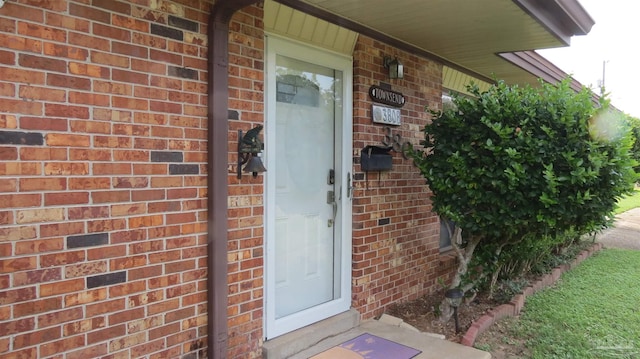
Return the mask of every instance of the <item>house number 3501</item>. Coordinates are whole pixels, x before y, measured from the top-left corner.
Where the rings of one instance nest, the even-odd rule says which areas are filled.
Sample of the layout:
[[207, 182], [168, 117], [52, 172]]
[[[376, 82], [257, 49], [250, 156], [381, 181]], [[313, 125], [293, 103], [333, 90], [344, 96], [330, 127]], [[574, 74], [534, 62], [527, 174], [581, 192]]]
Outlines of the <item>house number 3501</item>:
[[382, 144], [387, 147], [391, 147], [395, 151], [401, 153], [406, 160], [407, 158], [406, 151], [409, 146], [409, 141], [403, 141], [403, 139], [399, 133], [393, 133], [392, 127], [385, 127], [385, 132], [384, 136], [382, 140]]

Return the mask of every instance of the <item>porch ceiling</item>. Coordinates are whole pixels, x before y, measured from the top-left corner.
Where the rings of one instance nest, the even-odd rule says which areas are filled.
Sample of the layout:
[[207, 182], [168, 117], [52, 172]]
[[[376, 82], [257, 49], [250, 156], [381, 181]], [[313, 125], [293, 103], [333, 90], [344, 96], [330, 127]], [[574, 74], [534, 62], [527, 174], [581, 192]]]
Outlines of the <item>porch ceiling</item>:
[[513, 64], [504, 57], [498, 56], [499, 53], [522, 51], [563, 46], [568, 46], [571, 36], [587, 34], [594, 22], [577, 0], [394, 0], [275, 0], [281, 3], [306, 12], [314, 9], [325, 16], [325, 20], [357, 30], [368, 29], [443, 60], [445, 65], [488, 79], [495, 77], [514, 83], [533, 83], [540, 74], [534, 75]]

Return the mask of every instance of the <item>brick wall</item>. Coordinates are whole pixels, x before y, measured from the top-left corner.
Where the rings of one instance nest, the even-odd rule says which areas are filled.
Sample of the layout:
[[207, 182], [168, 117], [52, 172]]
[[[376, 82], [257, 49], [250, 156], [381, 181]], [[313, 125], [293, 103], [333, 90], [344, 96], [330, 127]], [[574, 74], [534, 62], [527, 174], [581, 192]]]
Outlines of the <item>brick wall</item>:
[[198, 357], [206, 343], [206, 115], [207, 23], [211, 1], [127, 0], [9, 0], [0, 11], [0, 358], [131, 358], [140, 357], [157, 358]]
[[[416, 144], [422, 139], [421, 129], [429, 119], [424, 106], [439, 108], [441, 104], [442, 65], [402, 51], [364, 36], [360, 36], [354, 54], [354, 159], [355, 187], [353, 206], [353, 307], [359, 310], [365, 320], [379, 314], [392, 302], [411, 300], [435, 290], [437, 277], [441, 274], [438, 270], [439, 258], [439, 226], [437, 216], [431, 212], [429, 192], [424, 179], [409, 159], [404, 159], [401, 153], [393, 151], [393, 171], [363, 173], [360, 167], [360, 150], [367, 145], [381, 145], [391, 127], [391, 136], [401, 135], [401, 142]], [[369, 88], [382, 82], [390, 84], [393, 90], [404, 94], [406, 103], [402, 110], [402, 126], [386, 126], [372, 123]], [[382, 62], [384, 55], [396, 56], [404, 64], [405, 74], [404, 79], [390, 80]]]
[[[194, 358], [203, 355], [206, 344], [206, 161], [207, 21], [212, 0], [20, 0], [11, 0], [0, 11], [0, 359], [17, 357]], [[437, 218], [432, 214], [425, 183], [411, 163], [395, 152], [393, 172], [363, 174], [359, 165], [359, 150], [366, 145], [379, 144], [386, 134], [384, 126], [371, 124], [369, 86], [386, 81], [407, 97], [402, 126], [392, 129], [406, 141], [418, 143], [421, 128], [428, 120], [424, 105], [440, 105], [441, 66], [361, 36], [354, 54], [354, 159], [353, 306], [369, 319], [393, 301], [409, 300], [433, 290], [439, 271]], [[264, 289], [263, 176], [235, 179], [237, 129], [247, 130], [264, 121], [264, 46], [261, 6], [254, 6], [237, 13], [231, 23], [229, 70], [229, 261], [229, 358], [257, 358], [261, 357]], [[385, 54], [397, 55], [405, 65], [406, 79], [389, 81], [380, 61]]]

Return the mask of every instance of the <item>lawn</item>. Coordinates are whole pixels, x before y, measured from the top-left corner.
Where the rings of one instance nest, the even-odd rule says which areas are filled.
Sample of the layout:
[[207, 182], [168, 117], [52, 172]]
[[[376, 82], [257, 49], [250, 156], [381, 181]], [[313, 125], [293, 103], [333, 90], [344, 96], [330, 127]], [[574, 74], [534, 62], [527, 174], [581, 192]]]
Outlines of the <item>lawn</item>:
[[532, 358], [640, 358], [640, 274], [640, 251], [631, 251], [615, 249], [608, 249], [600, 252], [571, 271], [565, 274], [557, 286], [528, 298], [522, 315], [512, 332], [515, 338], [526, 341], [526, 346], [531, 350]]
[[627, 196], [618, 201], [618, 207], [615, 212], [617, 214], [624, 212], [637, 207], [640, 207], [640, 189], [636, 189], [633, 195]]

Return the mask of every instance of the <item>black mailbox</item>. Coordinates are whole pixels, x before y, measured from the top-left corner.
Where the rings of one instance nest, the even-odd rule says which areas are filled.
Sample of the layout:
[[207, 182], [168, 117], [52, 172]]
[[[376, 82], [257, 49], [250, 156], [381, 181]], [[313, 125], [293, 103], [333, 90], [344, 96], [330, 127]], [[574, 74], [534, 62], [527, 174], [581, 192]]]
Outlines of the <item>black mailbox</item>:
[[361, 150], [361, 169], [366, 172], [369, 171], [387, 171], [392, 169], [392, 156], [389, 152], [391, 149], [391, 147], [367, 146]]

